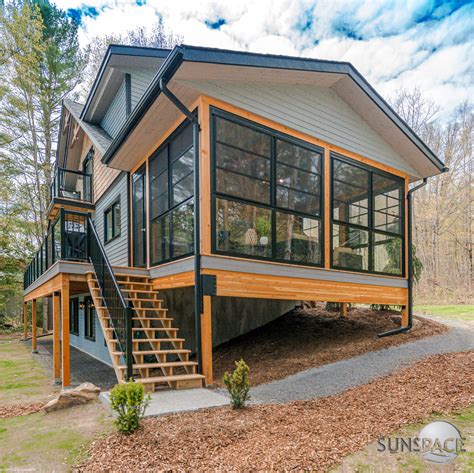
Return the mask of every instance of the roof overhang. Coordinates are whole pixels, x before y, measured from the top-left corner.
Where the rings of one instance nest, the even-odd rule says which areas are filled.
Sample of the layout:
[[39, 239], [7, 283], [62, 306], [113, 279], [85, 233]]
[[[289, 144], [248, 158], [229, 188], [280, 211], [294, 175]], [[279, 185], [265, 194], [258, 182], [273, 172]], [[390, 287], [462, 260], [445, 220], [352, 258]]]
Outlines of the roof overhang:
[[178, 87], [180, 80], [214, 80], [251, 82], [256, 81], [272, 83], [281, 82], [296, 84], [303, 83], [332, 88], [376, 131], [402, 156], [413, 164], [416, 160], [417, 177], [426, 177], [444, 172], [446, 168], [442, 162], [350, 63], [284, 56], [266, 55], [244, 52], [223, 50], [181, 45], [174, 48], [165, 59], [147, 90], [104, 155], [103, 162], [111, 166], [129, 170], [129, 166], [125, 164], [126, 154], [130, 152], [130, 148], [124, 145], [127, 140], [138, 133], [137, 125], [156, 104], [165, 102], [165, 97], [160, 97], [161, 92], [159, 84], [161, 79], [172, 87]]

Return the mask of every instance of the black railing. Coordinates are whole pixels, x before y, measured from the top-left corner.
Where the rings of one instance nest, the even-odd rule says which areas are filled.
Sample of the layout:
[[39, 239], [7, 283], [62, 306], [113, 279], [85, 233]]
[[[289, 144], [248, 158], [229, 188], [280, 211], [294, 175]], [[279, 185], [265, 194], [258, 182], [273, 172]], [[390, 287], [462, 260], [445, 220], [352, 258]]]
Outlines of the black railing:
[[50, 188], [50, 195], [51, 199], [58, 197], [87, 202], [92, 202], [92, 175], [78, 171], [61, 168], [57, 168]]
[[132, 308], [130, 304], [127, 304], [119, 287], [112, 269], [92, 221], [88, 219], [89, 238], [88, 239], [88, 248], [89, 258], [93, 266], [97, 281], [104, 303], [107, 308], [114, 330], [115, 335], [121, 350], [125, 355], [127, 369], [126, 378], [130, 379], [132, 375], [133, 356], [132, 349]]
[[88, 261], [87, 245], [88, 225], [87, 214], [61, 209], [59, 214], [55, 220], [50, 226], [39, 249], [25, 271], [24, 276], [24, 288], [26, 289], [54, 264], [57, 260], [78, 261]]

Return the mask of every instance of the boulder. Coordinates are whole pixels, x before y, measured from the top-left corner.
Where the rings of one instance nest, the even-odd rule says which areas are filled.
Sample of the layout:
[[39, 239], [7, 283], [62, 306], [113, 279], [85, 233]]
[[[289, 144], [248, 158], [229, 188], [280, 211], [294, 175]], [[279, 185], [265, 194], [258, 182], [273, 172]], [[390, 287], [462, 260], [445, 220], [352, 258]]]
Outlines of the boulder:
[[97, 400], [100, 390], [101, 389], [91, 383], [83, 383], [75, 388], [61, 391], [58, 396], [47, 403], [43, 408], [45, 412], [50, 412], [74, 406], [88, 403]]

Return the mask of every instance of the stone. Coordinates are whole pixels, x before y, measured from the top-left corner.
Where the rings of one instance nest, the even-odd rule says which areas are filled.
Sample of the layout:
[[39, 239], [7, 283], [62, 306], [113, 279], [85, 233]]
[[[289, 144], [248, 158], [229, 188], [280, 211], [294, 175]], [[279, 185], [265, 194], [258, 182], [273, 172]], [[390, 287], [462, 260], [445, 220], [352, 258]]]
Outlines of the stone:
[[62, 409], [72, 407], [72, 406], [84, 404], [97, 400], [101, 389], [91, 383], [83, 383], [74, 389], [62, 390], [58, 396], [47, 403], [43, 408], [45, 412], [51, 412]]

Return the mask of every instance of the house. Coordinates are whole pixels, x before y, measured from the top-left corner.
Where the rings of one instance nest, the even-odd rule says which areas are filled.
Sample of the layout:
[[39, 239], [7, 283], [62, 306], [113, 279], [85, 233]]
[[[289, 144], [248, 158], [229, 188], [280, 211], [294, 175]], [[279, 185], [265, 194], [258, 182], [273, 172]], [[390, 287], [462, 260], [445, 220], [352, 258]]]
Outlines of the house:
[[293, 307], [298, 300], [341, 302], [343, 312], [348, 302], [403, 305], [402, 327], [395, 332], [409, 330], [412, 318], [411, 219], [411, 184], [447, 170], [437, 157], [349, 63], [231, 51], [182, 45], [170, 50], [111, 45], [108, 50], [85, 104], [64, 100], [59, 134], [56, 173], [50, 190], [49, 229], [43, 243], [25, 273], [24, 308], [26, 332], [27, 304], [32, 303], [33, 351], [36, 347], [36, 300], [50, 297], [53, 313], [54, 377], [67, 387], [70, 382], [70, 346], [74, 346], [114, 367], [119, 382], [132, 377], [152, 390], [161, 385], [179, 389], [212, 383], [212, 347], [264, 324]]

